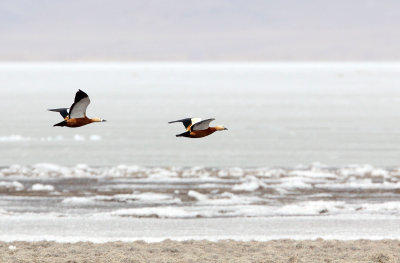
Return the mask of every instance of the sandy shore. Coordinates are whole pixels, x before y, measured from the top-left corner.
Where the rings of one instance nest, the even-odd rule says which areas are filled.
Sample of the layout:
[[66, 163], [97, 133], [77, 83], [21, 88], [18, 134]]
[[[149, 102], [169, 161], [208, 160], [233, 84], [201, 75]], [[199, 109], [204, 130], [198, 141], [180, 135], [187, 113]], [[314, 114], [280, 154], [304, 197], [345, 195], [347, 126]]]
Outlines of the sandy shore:
[[255, 242], [221, 241], [217, 242], [203, 241], [185, 241], [181, 242], [167, 240], [159, 243], [131, 242], [113, 242], [97, 244], [88, 242], [71, 243], [41, 242], [0, 242], [0, 262], [4, 263], [59, 262], [77, 263], [102, 262], [114, 263], [155, 262], [261, 262], [283, 262], [287, 263], [302, 262], [387, 262], [400, 263], [400, 240], [385, 240], [375, 241], [367, 240], [345, 241], [329, 241], [320, 239], [311, 241], [280, 240], [264, 242]]

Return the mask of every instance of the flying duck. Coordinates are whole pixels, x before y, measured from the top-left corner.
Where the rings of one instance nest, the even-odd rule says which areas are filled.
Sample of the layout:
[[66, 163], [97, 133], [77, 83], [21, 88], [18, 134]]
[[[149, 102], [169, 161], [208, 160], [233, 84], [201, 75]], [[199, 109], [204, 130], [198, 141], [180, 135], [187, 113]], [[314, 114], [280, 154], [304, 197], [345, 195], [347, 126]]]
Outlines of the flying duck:
[[52, 126], [61, 126], [61, 127], [65, 126], [73, 128], [83, 126], [95, 122], [103, 122], [107, 121], [100, 118], [88, 118], [86, 115], [86, 110], [89, 104], [90, 104], [90, 100], [87, 94], [79, 89], [75, 96], [74, 102], [69, 109], [69, 113], [67, 108], [49, 109], [49, 111], [59, 112], [64, 119], [65, 120]]
[[216, 119], [213, 118], [204, 120], [202, 120], [199, 118], [187, 118], [179, 120], [169, 122], [169, 123], [182, 122], [186, 129], [186, 132], [176, 135], [176, 137], [180, 137], [199, 138], [204, 137], [209, 135], [215, 132], [216, 131], [226, 130], [228, 129], [223, 126], [221, 126], [209, 127], [210, 122]]

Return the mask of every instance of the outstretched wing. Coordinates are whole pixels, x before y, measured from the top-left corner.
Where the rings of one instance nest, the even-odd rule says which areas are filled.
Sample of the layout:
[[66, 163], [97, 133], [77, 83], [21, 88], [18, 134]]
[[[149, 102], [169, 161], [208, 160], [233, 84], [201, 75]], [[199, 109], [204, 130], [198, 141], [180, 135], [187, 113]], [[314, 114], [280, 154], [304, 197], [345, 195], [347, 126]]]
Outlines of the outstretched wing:
[[182, 122], [186, 129], [188, 131], [192, 125], [196, 123], [201, 121], [201, 118], [187, 118], [183, 119], [174, 121], [167, 122], [170, 123]]
[[57, 109], [47, 109], [50, 111], [59, 112], [64, 119], [68, 116], [68, 108], [59, 108]]
[[87, 94], [84, 92], [80, 90], [78, 90], [77, 94], [76, 92], [75, 100], [71, 107], [70, 106], [69, 117], [72, 118], [81, 118], [86, 117], [86, 110], [89, 104], [90, 104], [90, 100]]
[[211, 119], [207, 119], [196, 123], [191, 126], [191, 129], [192, 131], [205, 130], [209, 128], [210, 121], [211, 122], [216, 119], [212, 118]]

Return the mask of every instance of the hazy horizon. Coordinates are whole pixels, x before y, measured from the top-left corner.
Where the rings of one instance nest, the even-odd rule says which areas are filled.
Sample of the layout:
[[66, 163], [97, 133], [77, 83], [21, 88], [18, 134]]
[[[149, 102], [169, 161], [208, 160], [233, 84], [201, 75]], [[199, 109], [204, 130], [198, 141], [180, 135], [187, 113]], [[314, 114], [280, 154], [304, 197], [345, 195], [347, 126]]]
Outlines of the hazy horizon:
[[178, 0], [168, 2], [157, 0], [143, 2], [122, 0], [116, 1], [56, 1], [40, 0], [33, 2], [25, 0], [17, 1], [4, 0], [0, 4], [0, 31], [2, 38], [0, 45], [0, 61], [198, 61], [306, 61], [310, 60], [325, 61], [347, 60], [354, 61], [391, 61], [400, 60], [399, 33], [400, 17], [396, 14], [400, 3], [393, 0], [377, 1], [323, 1], [309, 0], [300, 2], [292, 0], [278, 1], [246, 1], [228, 0], [199, 2]]

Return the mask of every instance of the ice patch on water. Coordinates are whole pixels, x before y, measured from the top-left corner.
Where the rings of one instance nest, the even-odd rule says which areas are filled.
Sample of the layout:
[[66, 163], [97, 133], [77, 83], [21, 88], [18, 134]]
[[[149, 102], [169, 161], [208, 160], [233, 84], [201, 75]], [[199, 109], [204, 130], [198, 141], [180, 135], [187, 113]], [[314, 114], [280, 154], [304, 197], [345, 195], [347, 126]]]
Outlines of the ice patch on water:
[[64, 139], [64, 137], [60, 135], [53, 137], [42, 137], [38, 140], [43, 141], [63, 141]]
[[49, 163], [40, 163], [30, 166], [12, 165], [12, 166], [0, 169], [0, 175], [6, 176], [10, 176], [21, 177], [21, 176], [28, 177], [41, 177], [45, 178], [50, 177], [83, 177], [98, 176], [102, 176], [103, 169], [96, 170], [92, 168], [85, 164], [81, 164], [76, 166], [71, 167], [67, 167]]
[[178, 174], [176, 171], [168, 169], [160, 168], [155, 168], [150, 170], [149, 169], [148, 177], [152, 179], [159, 179], [174, 178], [178, 176]]
[[54, 186], [52, 185], [47, 185], [49, 184], [43, 185], [45, 184], [38, 184], [40, 183], [32, 185], [31, 190], [34, 191], [54, 191]]
[[316, 184], [315, 187], [332, 190], [354, 189], [374, 190], [381, 189], [400, 189], [400, 184], [399, 182], [395, 183], [387, 182], [385, 181], [381, 183], [375, 183], [370, 179], [359, 179], [361, 180], [356, 180], [344, 183], [340, 183], [324, 184]]
[[156, 207], [148, 207], [124, 209], [119, 209], [109, 213], [114, 216], [147, 217], [170, 218], [191, 218], [202, 217], [206, 218], [219, 217], [258, 217], [281, 216], [309, 216], [332, 215], [353, 215], [357, 214], [374, 215], [399, 215], [400, 207], [400, 202], [389, 202], [378, 204], [350, 204], [343, 201], [307, 201], [281, 206], [281, 207], [261, 205], [222, 205], [216, 206], [211, 204], [209, 205], [202, 204], [202, 206], [186, 206], [174, 207], [170, 206]]
[[0, 189], [3, 188], [10, 189], [14, 189], [16, 191], [20, 191], [24, 190], [24, 188], [23, 184], [17, 181], [0, 181]]
[[9, 213], [4, 209], [0, 209], [0, 215], [5, 215]]
[[94, 202], [93, 198], [89, 197], [68, 197], [70, 198], [66, 198], [63, 200], [62, 201], [63, 204], [72, 205], [80, 205], [93, 204]]
[[[64, 136], [60, 135], [53, 136], [39, 137], [29, 137], [20, 135], [16, 135], [15, 134], [11, 135], [5, 136], [0, 136], [0, 143], [3, 142], [3, 143], [12, 142], [57, 142], [67, 140], [81, 141], [85, 141], [86, 140], [85, 136], [77, 134], [72, 137], [69, 137], [65, 138]], [[102, 140], [102, 136], [94, 134], [89, 136], [89, 140], [92, 141], [98, 141]]]
[[349, 165], [349, 166], [339, 169], [339, 174], [345, 177], [352, 176], [350, 175], [357, 176], [364, 176], [370, 174], [375, 170], [373, 166], [369, 165]]
[[[181, 172], [181, 176], [184, 177], [202, 176], [207, 176], [209, 175], [209, 171], [205, 168], [200, 166], [194, 166], [189, 169], [182, 170]], [[171, 170], [175, 171], [179, 170], [178, 171], [182, 169], [174, 167], [171, 167]]]
[[7, 136], [0, 136], [0, 142], [17, 142], [26, 141], [30, 141], [31, 139], [30, 137], [26, 137], [19, 135], [11, 135]]
[[375, 169], [371, 171], [371, 176], [380, 177], [384, 177], [386, 178], [390, 176], [389, 171], [382, 169]]
[[[77, 211], [90, 210], [94, 208], [110, 212], [117, 207], [120, 214], [127, 212], [127, 216], [167, 217], [176, 212], [176, 217], [226, 217], [311, 215], [316, 216], [339, 214], [377, 214], [400, 215], [400, 208], [397, 203], [388, 203], [400, 201], [398, 194], [400, 187], [400, 171], [398, 167], [388, 169], [372, 167], [368, 165], [337, 167], [328, 167], [321, 165], [304, 166], [295, 168], [227, 168], [193, 167], [145, 167], [130, 165], [121, 165], [110, 167], [94, 167], [84, 164], [68, 167], [52, 164], [42, 163], [28, 166], [16, 165], [0, 169], [0, 190], [12, 201], [5, 201], [4, 207], [21, 197], [8, 195], [8, 192], [38, 189], [34, 196], [42, 200], [50, 197], [42, 190], [53, 191], [61, 187], [57, 197], [63, 200], [59, 210]], [[80, 184], [78, 188], [71, 180], [65, 180], [62, 178], [75, 178], [89, 185]], [[26, 190], [24, 185], [40, 184]], [[41, 211], [42, 207], [38, 205], [37, 209]], [[134, 210], [120, 210], [129, 208]]]
[[139, 174], [139, 173], [141, 170], [142, 169], [138, 166], [132, 166], [122, 165], [122, 164], [117, 166], [111, 167], [105, 172], [107, 176], [114, 177], [136, 177], [135, 175]]
[[336, 176], [335, 174], [331, 173], [313, 170], [296, 170], [288, 173], [289, 176], [293, 177], [298, 176], [298, 177], [317, 178], [335, 178]]
[[98, 141], [102, 140], [102, 137], [99, 135], [90, 135], [89, 139], [92, 141]]
[[75, 135], [74, 135], [73, 139], [76, 141], [85, 141], [86, 140], [84, 136], [77, 134]]
[[286, 175], [286, 171], [284, 169], [274, 168], [270, 169], [266, 168], [258, 168], [260, 169], [256, 169], [256, 173], [255, 175], [259, 177], [263, 177], [278, 178]]
[[248, 205], [255, 204], [263, 202], [262, 198], [256, 196], [238, 195], [228, 192], [224, 192], [221, 194], [217, 194], [209, 198], [201, 200], [198, 201], [198, 205], [203, 205], [220, 206], [233, 205], [231, 206], [238, 205]]
[[206, 218], [221, 217], [260, 217], [271, 216], [294, 215], [298, 212], [298, 215], [318, 215], [327, 207], [331, 207], [328, 205], [324, 206], [323, 204], [317, 205], [309, 205], [308, 207], [303, 205], [295, 205], [291, 207], [281, 208], [271, 206], [251, 205], [253, 206], [241, 205], [221, 205], [217, 206], [213, 205], [206, 205], [202, 204], [202, 206], [190, 206], [170, 207], [172, 206], [158, 207], [135, 208], [127, 209], [121, 209], [111, 212], [111, 215], [118, 216], [143, 217], [174, 218], [191, 218], [202, 217]]
[[281, 183], [274, 185], [274, 187], [284, 189], [308, 189], [312, 188], [312, 185], [311, 184], [313, 181], [303, 177], [299, 177], [295, 176], [296, 177], [285, 177], [280, 179]]
[[317, 215], [327, 213], [337, 213], [345, 209], [345, 202], [341, 201], [309, 201], [305, 202], [302, 202], [294, 204], [286, 205], [278, 209], [277, 209], [276, 213], [280, 215]]
[[181, 202], [182, 201], [178, 198], [174, 198], [172, 195], [166, 194], [147, 192], [143, 192], [145, 193], [122, 194], [118, 194], [111, 196], [97, 196], [93, 198], [96, 200], [101, 200], [99, 201], [109, 200], [107, 201], [115, 200], [119, 202], [138, 202], [142, 204], [147, 204], [151, 203], [156, 204], [176, 204]]
[[198, 192], [191, 190], [188, 192], [188, 196], [189, 196], [197, 200], [198, 201], [203, 201], [208, 200], [208, 199], [207, 195], [202, 194]]
[[227, 176], [236, 177], [240, 177], [244, 175], [244, 172], [242, 168], [236, 167], [232, 167], [234, 168], [222, 169], [218, 172], [218, 176], [223, 177], [229, 177]]
[[392, 202], [376, 203], [373, 204], [369, 203], [360, 205], [358, 209], [359, 210], [364, 213], [380, 214], [384, 213], [385, 214], [399, 214], [400, 208], [400, 201], [390, 201]]
[[125, 209], [121, 209], [114, 211], [110, 213], [111, 215], [122, 216], [130, 216], [139, 217], [143, 216], [150, 217], [179, 217], [186, 214], [182, 208], [176, 207], [164, 207], [160, 208], [156, 207], [157, 208], [139, 208]]
[[143, 208], [121, 209], [117, 210], [111, 213], [111, 215], [118, 216], [146, 217], [170, 218], [185, 218], [208, 217], [213, 217], [214, 215], [213, 211], [209, 210], [200, 209], [184, 207], [146, 207], [148, 208]]
[[254, 191], [260, 188], [260, 187], [265, 186], [259, 179], [254, 176], [246, 176], [245, 181], [246, 179], [246, 181], [240, 184], [235, 184], [232, 188], [233, 191], [250, 191], [248, 192]]
[[47, 163], [41, 163], [39, 164], [33, 165], [33, 169], [32, 174], [36, 176], [41, 176], [46, 177], [51, 176], [49, 177], [64, 175], [62, 174], [69, 175], [70, 171], [68, 168], [53, 164]]

